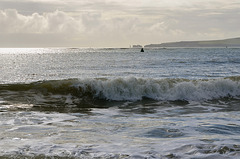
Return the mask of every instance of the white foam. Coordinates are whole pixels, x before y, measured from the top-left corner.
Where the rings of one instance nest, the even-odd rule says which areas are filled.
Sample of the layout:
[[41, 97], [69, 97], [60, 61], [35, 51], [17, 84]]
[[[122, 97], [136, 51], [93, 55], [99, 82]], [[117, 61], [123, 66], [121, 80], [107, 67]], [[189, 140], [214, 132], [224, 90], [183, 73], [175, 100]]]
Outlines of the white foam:
[[93, 92], [95, 97], [104, 98], [108, 100], [114, 100], [119, 101], [128, 100], [133, 101], [137, 100], [141, 100], [145, 97], [152, 99], [159, 100], [186, 100], [190, 101], [209, 100], [214, 99], [231, 96], [231, 97], [235, 97], [240, 95], [240, 83], [237, 81], [233, 81], [229, 79], [202, 80], [195, 80], [173, 79], [162, 79], [158, 80], [150, 79], [138, 79], [133, 77], [124, 79], [122, 78], [103, 80], [91, 79], [79, 80], [79, 83], [75, 86], [80, 88], [85, 91], [89, 91], [89, 88]]

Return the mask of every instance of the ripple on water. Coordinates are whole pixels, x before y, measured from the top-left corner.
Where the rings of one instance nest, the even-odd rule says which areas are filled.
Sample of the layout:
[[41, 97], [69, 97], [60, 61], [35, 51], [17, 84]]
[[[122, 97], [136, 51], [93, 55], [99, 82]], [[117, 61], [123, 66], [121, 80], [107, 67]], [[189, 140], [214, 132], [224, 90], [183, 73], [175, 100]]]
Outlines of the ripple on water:
[[198, 130], [197, 131], [209, 134], [213, 134], [228, 135], [233, 135], [240, 134], [240, 126], [238, 125], [227, 125], [215, 124], [213, 125], [202, 125], [196, 129]]
[[145, 135], [146, 137], [155, 138], [175, 138], [179, 137], [184, 136], [184, 133], [182, 132], [178, 129], [161, 128], [160, 128], [156, 128], [158, 129], [154, 129], [150, 131], [148, 131]]

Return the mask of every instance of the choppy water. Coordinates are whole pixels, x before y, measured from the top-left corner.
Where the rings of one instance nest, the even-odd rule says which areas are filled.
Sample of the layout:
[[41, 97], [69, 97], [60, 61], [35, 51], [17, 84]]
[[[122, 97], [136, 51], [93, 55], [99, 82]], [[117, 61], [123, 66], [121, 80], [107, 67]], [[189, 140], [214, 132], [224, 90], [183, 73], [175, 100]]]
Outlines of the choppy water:
[[49, 158], [53, 157], [60, 158], [182, 158], [240, 158], [240, 49], [229, 48], [173, 49], [146, 49], [142, 54], [139, 49], [85, 48], [77, 48], [69, 49], [61, 48], [59, 49], [0, 49], [0, 157], [13, 158]]

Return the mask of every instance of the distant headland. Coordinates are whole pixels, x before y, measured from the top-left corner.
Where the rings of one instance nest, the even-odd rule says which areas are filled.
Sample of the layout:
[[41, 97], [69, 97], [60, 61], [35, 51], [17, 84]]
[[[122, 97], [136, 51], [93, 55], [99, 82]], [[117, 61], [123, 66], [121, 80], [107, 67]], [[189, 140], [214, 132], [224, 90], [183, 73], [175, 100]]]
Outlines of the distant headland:
[[151, 44], [143, 46], [145, 47], [163, 47], [161, 48], [170, 47], [240, 47], [240, 37], [238, 38], [234, 38], [221, 40], [217, 40], [199, 41], [188, 41], [172, 42], [157, 44]]
[[[132, 45], [132, 48], [142, 48], [144, 46], [140, 45]], [[131, 46], [130, 45], [130, 47], [131, 47]]]

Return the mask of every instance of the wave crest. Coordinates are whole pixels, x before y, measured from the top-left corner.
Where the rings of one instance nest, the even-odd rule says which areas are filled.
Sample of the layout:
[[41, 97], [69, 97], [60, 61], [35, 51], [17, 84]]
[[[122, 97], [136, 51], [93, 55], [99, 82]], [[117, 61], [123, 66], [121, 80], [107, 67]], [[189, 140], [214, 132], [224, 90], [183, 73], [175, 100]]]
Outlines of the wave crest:
[[0, 90], [15, 91], [31, 91], [36, 93], [40, 93], [44, 95], [53, 94], [66, 95], [70, 94], [75, 97], [79, 98], [86, 97], [96, 98], [108, 100], [119, 101], [134, 101], [141, 100], [144, 98], [148, 98], [156, 100], [167, 101], [174, 101], [179, 100], [194, 101], [209, 100], [222, 98], [227, 97], [236, 97], [240, 96], [240, 77], [233, 77], [217, 79], [201, 80], [175, 79], [146, 79], [132, 77], [132, 78], [103, 79], [72, 79], [64, 80], [48, 81], [44, 81], [27, 84], [10, 84], [0, 85]]
[[198, 80], [176, 79], [162, 79], [158, 80], [152, 79], [144, 79], [130, 78], [126, 79], [118, 78], [119, 79], [105, 80], [98, 80], [94, 79], [90, 80], [80, 80], [78, 84], [74, 86], [77, 88], [83, 89], [84, 91], [89, 90], [94, 94], [94, 97], [103, 98], [109, 100], [115, 100], [119, 101], [128, 100], [141, 100], [144, 98], [148, 98], [156, 100], [172, 101], [179, 100], [195, 101], [216, 99], [226, 97], [236, 97], [240, 95], [240, 85], [239, 80], [234, 80], [230, 78], [223, 79], [207, 80]]

